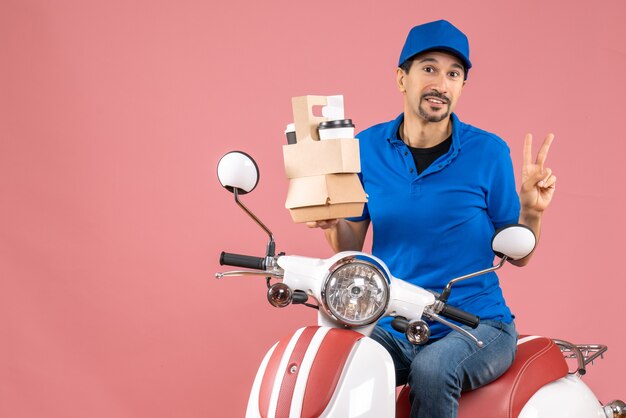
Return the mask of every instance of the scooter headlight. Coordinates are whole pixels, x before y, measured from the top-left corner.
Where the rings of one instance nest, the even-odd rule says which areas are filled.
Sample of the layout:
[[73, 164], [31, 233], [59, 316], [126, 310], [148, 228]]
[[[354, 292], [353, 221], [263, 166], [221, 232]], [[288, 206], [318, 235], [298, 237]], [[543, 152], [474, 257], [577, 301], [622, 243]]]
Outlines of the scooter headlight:
[[377, 260], [364, 256], [351, 256], [342, 259], [331, 267], [322, 288], [322, 302], [327, 312], [334, 318], [345, 325], [358, 326], [368, 325], [376, 321], [385, 313], [389, 300], [389, 286], [390, 280], [384, 269], [378, 266]]

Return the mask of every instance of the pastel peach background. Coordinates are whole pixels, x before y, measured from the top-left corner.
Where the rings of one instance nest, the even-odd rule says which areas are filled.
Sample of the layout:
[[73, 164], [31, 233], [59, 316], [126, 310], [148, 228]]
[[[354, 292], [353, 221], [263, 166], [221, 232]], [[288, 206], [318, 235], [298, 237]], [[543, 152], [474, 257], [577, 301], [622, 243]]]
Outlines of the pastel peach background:
[[265, 237], [236, 207], [216, 179], [216, 162], [230, 149], [246, 150], [256, 158], [262, 172], [258, 190], [244, 200], [274, 230], [280, 251], [316, 256], [331, 255], [320, 232], [293, 224], [283, 206], [287, 184], [282, 173], [283, 126], [291, 120], [290, 97], [305, 94], [345, 94], [347, 111], [360, 128], [395, 117], [401, 110], [401, 98], [394, 86], [395, 63], [408, 29], [418, 23], [441, 18], [453, 21], [470, 36], [474, 67], [457, 112], [463, 120], [499, 134], [509, 142], [518, 169], [524, 132], [557, 134], [548, 162], [559, 178], [556, 199], [545, 216], [541, 246], [532, 263], [523, 270], [508, 266], [500, 275], [520, 330], [574, 341], [606, 343], [610, 351], [584, 378], [603, 401], [626, 396], [626, 339], [624, 331], [624, 236], [626, 232], [624, 185], [626, 66], [626, 2], [621, 0], [575, 1], [450, 1], [444, 2], [359, 0], [303, 2], [291, 0], [252, 1], [146, 0], [0, 0], [0, 416], [10, 418], [65, 417], [241, 417], [257, 366], [269, 345], [291, 330], [314, 321], [314, 314], [301, 306], [278, 310], [266, 305], [264, 280], [247, 278], [215, 280], [220, 250], [255, 254], [264, 251]]

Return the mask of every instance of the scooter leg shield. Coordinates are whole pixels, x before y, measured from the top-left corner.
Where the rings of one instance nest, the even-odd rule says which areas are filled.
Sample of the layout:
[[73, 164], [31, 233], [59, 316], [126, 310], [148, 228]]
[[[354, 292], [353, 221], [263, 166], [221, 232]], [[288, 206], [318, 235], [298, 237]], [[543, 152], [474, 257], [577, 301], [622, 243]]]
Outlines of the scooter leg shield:
[[392, 359], [382, 346], [361, 334], [354, 331], [315, 326], [300, 329], [278, 342], [265, 356], [254, 382], [246, 414], [246, 418], [329, 417], [345, 418], [356, 417], [375, 417], [380, 418], [393, 417], [395, 412], [395, 375]]

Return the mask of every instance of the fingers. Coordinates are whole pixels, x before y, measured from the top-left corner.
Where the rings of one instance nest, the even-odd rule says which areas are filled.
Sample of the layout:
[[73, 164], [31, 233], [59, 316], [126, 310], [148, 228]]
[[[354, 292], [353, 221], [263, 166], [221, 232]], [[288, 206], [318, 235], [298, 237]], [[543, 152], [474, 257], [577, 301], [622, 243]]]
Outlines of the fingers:
[[529, 191], [537, 187], [542, 188], [549, 188], [556, 183], [556, 176], [553, 175], [551, 169], [546, 167], [542, 172], [537, 171], [532, 174], [522, 185], [522, 191]]
[[338, 224], [339, 220], [337, 219], [332, 219], [328, 220], [323, 220], [312, 222], [306, 222], [306, 225], [310, 228], [315, 228], [328, 229], [334, 227]]
[[525, 136], [523, 150], [523, 162], [524, 166], [528, 166], [528, 165], [532, 164], [532, 134], [528, 133]]
[[549, 168], [545, 168], [543, 172], [542, 174], [541, 172], [541, 179], [536, 183], [538, 187], [543, 188], [548, 188], [556, 182], [556, 176], [552, 175], [552, 170]]
[[536, 163], [542, 168], [545, 161], [547, 157], [549, 149], [551, 144], [554, 139], [554, 134], [550, 133], [549, 133], [544, 140], [544, 141], [538, 152]]
[[543, 186], [539, 186], [546, 189], [555, 189], [556, 181], [557, 180], [556, 176], [552, 175], [547, 179], [543, 181]]
[[[541, 170], [543, 170], [543, 166], [546, 160], [550, 147], [554, 139], [554, 134], [549, 133], [544, 140], [540, 148], [535, 162]], [[528, 166], [533, 164], [532, 159], [532, 134], [527, 133], [524, 140], [523, 155], [523, 162], [524, 166]]]

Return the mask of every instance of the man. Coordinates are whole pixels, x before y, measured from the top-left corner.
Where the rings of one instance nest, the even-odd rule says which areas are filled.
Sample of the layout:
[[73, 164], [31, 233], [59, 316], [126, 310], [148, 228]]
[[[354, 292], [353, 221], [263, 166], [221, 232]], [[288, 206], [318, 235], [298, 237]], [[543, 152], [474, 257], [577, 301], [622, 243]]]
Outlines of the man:
[[[493, 233], [499, 227], [518, 222], [529, 226], [539, 238], [541, 218], [553, 195], [556, 178], [544, 164], [553, 136], [546, 137], [535, 161], [531, 160], [532, 136], [527, 134], [524, 145], [522, 183], [518, 198], [508, 146], [497, 136], [461, 122], [453, 112], [466, 82], [471, 64], [467, 37], [449, 22], [441, 20], [414, 27], [410, 32], [401, 53], [396, 76], [397, 86], [404, 99], [404, 112], [392, 121], [373, 126], [358, 135], [361, 152], [361, 179], [369, 199], [362, 217], [314, 222], [307, 225], [324, 229], [328, 242], [335, 251], [361, 250], [370, 222], [373, 227], [373, 254], [385, 261], [393, 275], [439, 293], [450, 279], [491, 266], [493, 259], [490, 244]], [[481, 317], [481, 325], [471, 332], [486, 344], [481, 349], [465, 337], [438, 324], [431, 324], [431, 340], [425, 346], [412, 346], [404, 336], [391, 328], [389, 318], [382, 319], [371, 335], [389, 351], [394, 361], [398, 385], [409, 382], [411, 387], [412, 417], [447, 418], [456, 417], [461, 391], [474, 389], [489, 383], [505, 372], [514, 359], [517, 335], [511, 313], [504, 300], [497, 276], [492, 274], [460, 282], [453, 290], [448, 303]], [[512, 263], [524, 266], [530, 257]]]

